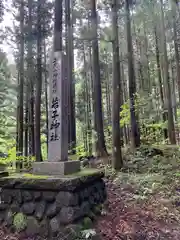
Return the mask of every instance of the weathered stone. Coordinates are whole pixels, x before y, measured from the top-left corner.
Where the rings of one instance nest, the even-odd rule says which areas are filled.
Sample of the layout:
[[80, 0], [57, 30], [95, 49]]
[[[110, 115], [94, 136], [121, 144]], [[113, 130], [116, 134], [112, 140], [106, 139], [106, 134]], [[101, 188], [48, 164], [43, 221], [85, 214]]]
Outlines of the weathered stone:
[[9, 227], [10, 226], [12, 225], [13, 221], [13, 214], [11, 210], [9, 210], [5, 213], [5, 217], [4, 222], [5, 226]]
[[1, 210], [0, 215], [0, 223], [2, 223], [5, 217], [5, 212], [2, 212]]
[[76, 207], [63, 207], [60, 212], [59, 217], [59, 219], [60, 223], [65, 224], [71, 223], [80, 216], [80, 208]]
[[6, 204], [10, 204], [12, 201], [11, 191], [10, 191], [7, 189], [3, 189], [1, 195], [1, 201]]
[[57, 217], [55, 217], [51, 219], [49, 223], [50, 227], [50, 229], [53, 235], [58, 233], [59, 231], [59, 226], [60, 228], [59, 222]]
[[36, 174], [40, 174], [47, 175], [47, 174], [55, 176], [61, 176], [61, 177], [66, 175], [75, 173], [80, 171], [80, 161], [74, 161], [76, 160], [70, 161], [60, 161], [60, 159], [59, 157], [59, 161], [54, 161], [56, 162], [51, 161], [41, 162], [34, 162], [33, 165], [33, 173]]
[[34, 213], [35, 209], [35, 203], [31, 202], [27, 202], [29, 203], [24, 203], [22, 207], [22, 212], [25, 214], [30, 215]]
[[36, 208], [35, 215], [38, 220], [42, 220], [43, 218], [43, 216], [45, 212], [46, 206], [46, 202], [44, 201], [41, 202], [36, 205]]
[[80, 226], [74, 224], [70, 224], [72, 225], [68, 225], [67, 227], [60, 228], [60, 230], [57, 236], [57, 239], [61, 239], [72, 240], [80, 239], [78, 237], [81, 230], [82, 230]]
[[0, 203], [0, 211], [2, 211], [6, 209], [9, 205], [4, 203]]
[[58, 214], [60, 209], [60, 208], [57, 207], [56, 203], [52, 203], [54, 204], [49, 205], [47, 209], [46, 215], [48, 216], [46, 217], [52, 218]]
[[13, 197], [16, 202], [20, 204], [22, 204], [23, 200], [21, 191], [19, 190], [15, 190], [13, 193]]
[[41, 192], [40, 191], [36, 191], [32, 194], [34, 194], [34, 200], [40, 200], [42, 195], [41, 196]]
[[87, 199], [88, 199], [89, 195], [89, 188], [85, 188], [83, 192], [84, 198]]
[[47, 220], [43, 220], [40, 222], [40, 226], [39, 235], [45, 238], [47, 238], [49, 234], [49, 225]]
[[56, 192], [45, 191], [44, 193], [43, 191], [43, 199], [47, 201], [48, 202], [53, 202], [54, 201], [56, 196]]
[[63, 207], [64, 206], [76, 206], [78, 203], [78, 195], [73, 193], [67, 192], [59, 192], [56, 198], [56, 203], [59, 208]]
[[81, 216], [84, 216], [89, 214], [90, 210], [90, 205], [88, 201], [85, 201], [85, 203], [84, 201], [80, 207], [81, 211]]
[[16, 203], [12, 203], [10, 207], [11, 211], [14, 213], [18, 213], [20, 210], [20, 208], [18, 204]]
[[95, 205], [95, 200], [93, 195], [91, 195], [88, 200], [91, 206], [91, 207]]
[[27, 223], [26, 232], [27, 236], [34, 236], [38, 234], [40, 229], [40, 226], [37, 220], [33, 217], [28, 216], [27, 219]]
[[28, 191], [23, 191], [22, 193], [24, 202], [28, 202], [32, 200], [33, 200], [33, 196], [32, 192]]
[[9, 177], [10, 178], [0, 178], [0, 186], [1, 188], [22, 189], [26, 189], [24, 190], [30, 189], [34, 191], [40, 190], [51, 191], [55, 191], [53, 190], [60, 191], [75, 191], [75, 190], [80, 188], [81, 186], [90, 185], [102, 178], [104, 175], [104, 173], [99, 171], [100, 172], [96, 171], [95, 172], [88, 176], [73, 176], [72, 178], [68, 177], [62, 177], [64, 178], [58, 177], [47, 177], [43, 179], [39, 178], [40, 179], [33, 179], [33, 181], [30, 177], [29, 179]]

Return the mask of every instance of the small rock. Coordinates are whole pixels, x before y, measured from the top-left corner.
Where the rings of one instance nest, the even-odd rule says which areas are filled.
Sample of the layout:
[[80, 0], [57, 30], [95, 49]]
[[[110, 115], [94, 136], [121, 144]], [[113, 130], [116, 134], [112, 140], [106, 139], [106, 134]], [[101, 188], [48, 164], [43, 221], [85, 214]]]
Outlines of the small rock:
[[10, 209], [11, 209], [13, 213], [18, 213], [20, 210], [20, 208], [18, 204], [14, 203], [12, 203], [11, 207], [10, 205]]
[[86, 201], [82, 203], [80, 207], [81, 211], [81, 216], [84, 216], [89, 214], [90, 210], [90, 205], [88, 201]]
[[59, 208], [63, 207], [64, 206], [74, 206], [78, 204], [78, 198], [77, 194], [75, 194], [68, 192], [59, 192], [56, 198], [56, 203]]
[[27, 217], [27, 223], [26, 232], [27, 236], [34, 236], [38, 234], [40, 230], [40, 226], [37, 220], [33, 217]]
[[13, 196], [15, 197], [13, 197], [16, 202], [20, 204], [22, 204], [23, 200], [22, 198], [22, 194], [20, 190], [16, 190], [16, 192], [15, 190]]
[[47, 221], [48, 220], [43, 220], [40, 224], [40, 232], [39, 230], [40, 236], [41, 236], [45, 238], [47, 238], [49, 234], [49, 225]]
[[5, 226], [9, 227], [10, 226], [13, 224], [13, 215], [12, 211], [7, 211], [5, 215], [5, 220], [4, 218], [5, 224]]
[[53, 202], [54, 201], [56, 196], [56, 192], [55, 192], [45, 191], [47, 192], [43, 192], [43, 199], [47, 201], [48, 202]]
[[29, 203], [24, 203], [22, 207], [22, 210], [24, 214], [30, 215], [34, 213], [35, 209], [35, 203], [31, 202], [27, 202]]
[[76, 214], [75, 213], [76, 209], [75, 209], [72, 207], [63, 207], [60, 212], [59, 217], [59, 219], [60, 223], [65, 224], [72, 223], [75, 219]]
[[2, 212], [1, 210], [0, 215], [0, 223], [2, 223], [5, 217], [5, 212]]
[[33, 198], [33, 196], [31, 192], [29, 191], [23, 191], [22, 193], [24, 202], [28, 202], [32, 200]]
[[34, 195], [34, 200], [37, 200], [41, 199], [41, 192], [37, 191], [33, 193]]
[[50, 222], [50, 228], [53, 235], [58, 233], [59, 229], [60, 225], [59, 227], [59, 222], [57, 217], [55, 217], [51, 219]]
[[0, 211], [1, 211], [5, 210], [8, 206], [8, 204], [1, 203], [0, 206]]
[[38, 220], [42, 220], [46, 207], [46, 202], [44, 201], [41, 202], [36, 205], [36, 208], [35, 215]]
[[6, 204], [10, 204], [12, 201], [11, 191], [6, 189], [4, 189], [3, 191], [2, 189], [1, 197], [1, 201]]
[[52, 218], [58, 214], [60, 209], [58, 208], [57, 207], [56, 203], [54, 203], [50, 205], [49, 204], [46, 214], [49, 218]]

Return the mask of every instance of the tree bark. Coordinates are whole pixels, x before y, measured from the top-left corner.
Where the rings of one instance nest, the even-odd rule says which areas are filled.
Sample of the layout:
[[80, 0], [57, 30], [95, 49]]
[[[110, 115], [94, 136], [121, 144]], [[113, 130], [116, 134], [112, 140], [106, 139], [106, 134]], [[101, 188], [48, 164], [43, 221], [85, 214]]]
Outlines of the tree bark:
[[107, 156], [107, 152], [105, 142], [104, 131], [102, 115], [102, 99], [101, 84], [100, 75], [99, 54], [99, 50], [97, 32], [97, 19], [96, 4], [96, 0], [91, 0], [91, 25], [93, 30], [92, 51], [92, 59], [93, 79], [93, 91], [94, 111], [94, 124], [95, 124], [94, 128], [96, 132], [97, 136], [96, 145], [96, 152], [99, 157]]
[[130, 107], [130, 111], [131, 127], [131, 131], [132, 141], [133, 147], [139, 147], [140, 145], [140, 134], [137, 117], [135, 110], [135, 102], [136, 86], [135, 75], [133, 57], [132, 39], [131, 30], [130, 9], [130, 7], [129, 0], [126, 0], [125, 8], [126, 10], [126, 19], [127, 37], [127, 41], [128, 63], [129, 81], [129, 91]]
[[117, 23], [118, 19], [117, 12], [118, 11], [117, 6], [117, 0], [113, 0], [112, 5], [112, 18], [113, 40], [112, 46], [113, 48], [113, 67], [112, 88], [113, 91], [112, 96], [112, 139], [113, 147], [112, 145], [113, 161], [113, 168], [117, 170], [119, 170], [123, 165], [123, 163], [121, 151], [121, 143], [120, 126], [120, 94], [122, 94], [121, 87], [121, 80], [120, 67], [119, 50], [118, 31], [118, 27]]

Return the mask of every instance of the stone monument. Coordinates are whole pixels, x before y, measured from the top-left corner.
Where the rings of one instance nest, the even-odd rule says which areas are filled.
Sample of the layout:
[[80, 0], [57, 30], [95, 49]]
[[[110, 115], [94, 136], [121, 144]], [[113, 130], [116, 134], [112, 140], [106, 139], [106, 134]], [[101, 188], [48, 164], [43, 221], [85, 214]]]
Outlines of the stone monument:
[[50, 81], [49, 88], [49, 115], [48, 138], [49, 136], [48, 143], [49, 141], [48, 148], [48, 161], [42, 162], [37, 162], [33, 164], [33, 173], [37, 174], [60, 175], [71, 174], [80, 170], [80, 161], [68, 161], [68, 93], [68, 89], [69, 85], [67, 80], [66, 57], [61, 51], [55, 51], [52, 58], [51, 63]]

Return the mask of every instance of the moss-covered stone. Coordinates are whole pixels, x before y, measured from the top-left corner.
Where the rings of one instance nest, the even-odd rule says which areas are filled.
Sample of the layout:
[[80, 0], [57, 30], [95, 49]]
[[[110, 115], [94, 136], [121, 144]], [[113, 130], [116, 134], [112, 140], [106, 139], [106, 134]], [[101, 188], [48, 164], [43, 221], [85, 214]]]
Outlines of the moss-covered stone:
[[19, 232], [25, 230], [25, 229], [27, 225], [27, 220], [26, 216], [22, 213], [18, 213], [14, 215], [13, 224], [13, 225], [16, 230], [17, 231]]
[[92, 218], [87, 217], [86, 216], [83, 220], [82, 226], [83, 224], [83, 229], [88, 229], [92, 228], [93, 223], [91, 219]]

